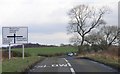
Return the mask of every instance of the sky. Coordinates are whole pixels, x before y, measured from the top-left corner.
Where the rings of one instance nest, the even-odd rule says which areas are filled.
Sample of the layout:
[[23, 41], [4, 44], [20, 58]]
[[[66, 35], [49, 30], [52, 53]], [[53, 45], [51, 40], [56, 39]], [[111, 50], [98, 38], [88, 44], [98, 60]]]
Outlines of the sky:
[[62, 43], [67, 44], [69, 44], [69, 39], [71, 36], [72, 35], [68, 35], [67, 32], [66, 27], [68, 26], [69, 18], [67, 14], [71, 8], [75, 7], [77, 5], [83, 4], [92, 5], [99, 8], [100, 7], [104, 6], [108, 6], [111, 10], [112, 12], [108, 15], [104, 16], [106, 17], [104, 18], [108, 25], [117, 25], [118, 23], [118, 1], [120, 0], [0, 0], [0, 47], [5, 45], [2, 45], [2, 27], [11, 26], [27, 26], [28, 28], [28, 42], [31, 43], [49, 44], [53, 44], [58, 45]]

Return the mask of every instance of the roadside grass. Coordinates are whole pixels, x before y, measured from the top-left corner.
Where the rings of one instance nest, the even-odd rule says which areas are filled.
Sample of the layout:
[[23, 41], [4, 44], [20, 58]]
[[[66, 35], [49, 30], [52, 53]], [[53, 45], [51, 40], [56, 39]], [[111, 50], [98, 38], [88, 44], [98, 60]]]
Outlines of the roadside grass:
[[94, 53], [90, 54], [89, 53], [84, 55], [80, 55], [77, 57], [85, 57], [99, 62], [110, 66], [117, 69], [120, 69], [120, 65], [119, 60], [120, 62], [120, 57], [116, 56], [109, 55], [107, 54], [102, 54], [96, 53], [92, 54]]
[[[70, 52], [76, 52], [78, 51], [74, 49], [76, 48], [70, 47], [42, 47], [38, 48], [25, 48], [25, 52], [32, 55], [33, 56], [37, 56], [41, 54], [42, 55], [51, 55], [59, 53], [62, 53], [60, 54], [65, 53], [63, 54]], [[13, 49], [13, 51], [17, 51], [22, 52], [22, 49]]]
[[2, 49], [0, 47], [0, 74], [2, 73]]
[[3, 60], [2, 65], [2, 72], [23, 72], [27, 69], [28, 69], [36, 62], [42, 59], [44, 57], [37, 57], [34, 56], [30, 57], [25, 57], [24, 61], [21, 57], [13, 58], [11, 60], [7, 59]]
[[2, 73], [2, 62], [0, 62], [0, 74]]

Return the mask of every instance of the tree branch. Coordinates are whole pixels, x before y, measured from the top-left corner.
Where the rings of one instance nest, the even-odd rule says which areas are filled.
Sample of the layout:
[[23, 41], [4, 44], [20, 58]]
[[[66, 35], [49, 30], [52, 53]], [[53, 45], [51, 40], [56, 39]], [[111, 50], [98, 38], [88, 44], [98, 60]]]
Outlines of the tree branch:
[[93, 22], [92, 25], [89, 29], [89, 30], [84, 33], [84, 35], [90, 32], [99, 22], [99, 21], [101, 18], [103, 14], [102, 12], [99, 16], [99, 18], [98, 18], [96, 23], [94, 24]]

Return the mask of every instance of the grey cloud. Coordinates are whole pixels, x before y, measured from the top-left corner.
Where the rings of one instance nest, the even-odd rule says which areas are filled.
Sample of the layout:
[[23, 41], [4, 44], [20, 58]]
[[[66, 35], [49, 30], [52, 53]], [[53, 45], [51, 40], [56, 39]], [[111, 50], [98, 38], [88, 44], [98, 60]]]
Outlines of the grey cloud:
[[29, 26], [29, 33], [38, 33], [51, 34], [59, 32], [66, 32], [66, 26], [69, 24], [55, 24], [43, 25], [44, 26], [38, 25], [34, 26], [34, 25], [35, 24]]

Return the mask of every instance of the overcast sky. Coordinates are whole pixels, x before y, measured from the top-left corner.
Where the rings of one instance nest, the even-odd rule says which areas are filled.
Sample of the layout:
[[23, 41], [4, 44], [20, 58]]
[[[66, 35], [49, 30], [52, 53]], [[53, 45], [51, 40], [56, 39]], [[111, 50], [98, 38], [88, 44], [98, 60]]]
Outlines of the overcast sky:
[[67, 14], [68, 11], [72, 8], [77, 5], [83, 4], [92, 5], [97, 7], [106, 6], [110, 7], [111, 11], [112, 10], [111, 14], [105, 16], [105, 20], [107, 21], [107, 24], [112, 25], [117, 25], [118, 23], [118, 0], [0, 0], [0, 36], [0, 48], [2, 45], [2, 27], [5, 26], [28, 26], [29, 32], [29, 40], [28, 42], [30, 42], [44, 44], [54, 44], [58, 45], [62, 43], [66, 43], [65, 44], [69, 43], [69, 38], [72, 36], [68, 35], [67, 34], [66, 27], [68, 24], [69, 18]]

